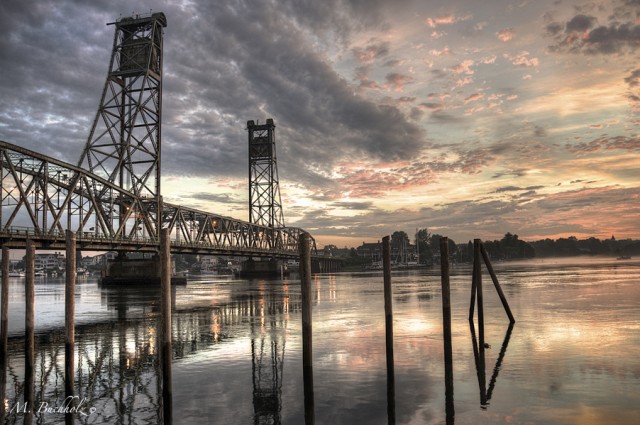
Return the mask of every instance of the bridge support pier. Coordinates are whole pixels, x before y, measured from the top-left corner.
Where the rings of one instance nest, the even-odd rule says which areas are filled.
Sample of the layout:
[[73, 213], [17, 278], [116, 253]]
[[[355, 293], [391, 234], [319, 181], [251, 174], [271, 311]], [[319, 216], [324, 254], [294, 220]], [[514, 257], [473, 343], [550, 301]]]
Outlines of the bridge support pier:
[[[150, 285], [160, 285], [161, 281], [161, 261], [160, 256], [155, 255], [151, 258], [133, 259], [127, 258], [125, 253], [121, 253], [113, 260], [108, 262], [99, 283], [107, 285], [112, 284], [134, 285], [139, 284]], [[186, 277], [175, 276], [175, 264], [171, 263], [171, 284], [176, 285], [182, 285], [186, 284]]]
[[[281, 260], [271, 259], [267, 261], [257, 261], [250, 259], [243, 262], [241, 266], [240, 275], [242, 277], [248, 278], [255, 277], [280, 277], [284, 272], [285, 263]], [[285, 272], [288, 274], [288, 270]]]

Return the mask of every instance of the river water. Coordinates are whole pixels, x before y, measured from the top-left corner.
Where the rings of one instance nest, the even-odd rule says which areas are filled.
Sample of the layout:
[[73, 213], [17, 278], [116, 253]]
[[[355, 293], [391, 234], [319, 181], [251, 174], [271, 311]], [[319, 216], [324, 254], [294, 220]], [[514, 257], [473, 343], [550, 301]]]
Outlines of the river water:
[[[483, 273], [486, 351], [484, 378], [478, 371], [469, 319], [471, 266], [453, 266], [451, 280], [453, 367], [453, 405], [446, 412], [440, 271], [436, 269], [392, 273], [394, 325], [395, 423], [400, 424], [637, 424], [640, 412], [640, 260], [590, 259], [551, 259], [493, 264], [516, 321], [512, 329], [488, 275]], [[245, 280], [213, 276], [194, 278], [185, 286], [174, 288], [173, 337], [173, 422], [179, 424], [304, 424], [300, 283], [295, 276], [284, 280]], [[91, 424], [158, 424], [162, 395], [157, 343], [160, 295], [157, 288], [105, 288], [91, 278], [79, 278], [76, 293], [76, 388], [83, 405], [77, 422]], [[388, 409], [383, 278], [380, 272], [315, 275], [313, 281], [313, 341], [314, 415], [316, 424], [388, 424]], [[64, 280], [40, 278], [36, 283], [36, 405], [60, 406], [64, 403]], [[24, 312], [24, 280], [10, 278], [10, 333], [5, 424], [21, 423], [22, 382], [24, 378], [23, 332]], [[35, 414], [35, 423], [65, 423], [63, 414], [43, 411]]]

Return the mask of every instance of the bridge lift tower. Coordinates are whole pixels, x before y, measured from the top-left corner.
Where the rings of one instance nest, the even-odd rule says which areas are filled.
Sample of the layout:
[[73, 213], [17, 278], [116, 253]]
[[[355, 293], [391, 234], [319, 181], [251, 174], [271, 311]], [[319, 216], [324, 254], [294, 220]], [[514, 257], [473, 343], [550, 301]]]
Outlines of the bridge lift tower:
[[[158, 235], [162, 219], [159, 206], [160, 188], [163, 41], [163, 28], [168, 25], [164, 13], [154, 13], [148, 16], [137, 15], [123, 18], [108, 25], [115, 25], [115, 34], [109, 70], [98, 109], [85, 147], [79, 160], [78, 165], [132, 193], [137, 197], [150, 201], [144, 205], [126, 205], [121, 202], [112, 207], [112, 212], [120, 223], [120, 234], [127, 234], [126, 226], [134, 226], [150, 235]], [[94, 193], [98, 199], [100, 193]]]
[[249, 219], [251, 223], [269, 227], [275, 229], [284, 227], [284, 219], [279, 188], [275, 142], [275, 125], [272, 119], [267, 119], [265, 124], [260, 125], [252, 120], [247, 122], [249, 149]]

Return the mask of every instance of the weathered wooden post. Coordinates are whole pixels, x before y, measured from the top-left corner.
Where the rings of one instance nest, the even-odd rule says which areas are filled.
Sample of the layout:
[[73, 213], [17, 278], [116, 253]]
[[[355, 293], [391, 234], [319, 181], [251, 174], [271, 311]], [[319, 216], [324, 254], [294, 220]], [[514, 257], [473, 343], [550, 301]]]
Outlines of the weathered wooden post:
[[27, 407], [24, 419], [25, 425], [31, 425], [33, 422], [33, 412], [35, 407], [34, 386], [34, 372], [35, 350], [34, 319], [35, 289], [34, 285], [35, 281], [35, 245], [31, 239], [27, 239], [26, 243], [25, 270], [25, 371], [24, 394], [24, 401]]
[[481, 253], [488, 271], [491, 277], [502, 304], [509, 319], [512, 324], [516, 322], [513, 316], [505, 296], [502, 290], [489, 258], [487, 253], [482, 243], [480, 245]]
[[303, 377], [304, 389], [305, 425], [313, 425], [315, 421], [313, 370], [312, 347], [312, 333], [311, 288], [312, 277], [311, 274], [311, 264], [310, 237], [308, 233], [302, 233], [300, 236], [300, 243], [299, 247], [300, 261], [301, 295], [302, 299], [302, 330], [303, 352]]
[[2, 260], [1, 295], [1, 304], [0, 311], [1, 309], [0, 334], [0, 341], [2, 345], [0, 348], [0, 361], [5, 361], [7, 354], [8, 332], [8, 297], [9, 275], [10, 255], [10, 251], [8, 247], [2, 247]]
[[390, 253], [390, 236], [384, 236], [382, 241], [383, 261], [384, 297], [385, 320], [386, 338], [386, 355], [387, 377], [387, 388], [388, 424], [395, 424], [395, 384], [394, 361], [393, 338], [393, 320], [392, 297]]
[[[66, 232], [66, 265], [65, 288], [65, 393], [67, 400], [70, 400], [69, 406], [72, 407], [76, 404], [73, 402], [74, 390], [75, 349], [75, 297], [76, 275], [76, 234], [68, 229]], [[74, 421], [74, 416], [73, 409], [69, 409], [70, 411], [65, 413], [65, 422], [72, 425]]]
[[479, 353], [479, 365], [482, 373], [479, 376], [482, 382], [480, 384], [482, 389], [481, 394], [481, 403], [486, 405], [485, 362], [485, 349], [484, 326], [484, 317], [483, 298], [482, 285], [481, 262], [481, 239], [474, 239], [474, 269], [476, 288], [476, 293], [478, 308], [478, 321]]
[[481, 274], [480, 266], [480, 262], [476, 260], [475, 249], [474, 250], [473, 268], [472, 275], [472, 279], [471, 296], [469, 312], [469, 319], [471, 322], [474, 318], [474, 312], [476, 300], [477, 286], [477, 280], [476, 282], [477, 276]]
[[6, 372], [8, 360], [8, 296], [9, 276], [10, 254], [9, 248], [2, 246], [2, 272], [0, 294], [1, 299], [0, 312], [0, 401], [0, 423], [3, 424], [5, 420], [5, 405], [4, 401], [6, 397]]
[[452, 346], [451, 313], [450, 284], [448, 238], [443, 236], [440, 241], [441, 277], [443, 324], [444, 355], [445, 369], [445, 392], [446, 424], [453, 424], [455, 415], [454, 401]]
[[170, 240], [169, 229], [161, 229], [160, 254], [161, 268], [160, 272], [161, 286], [161, 334], [162, 350], [161, 350], [163, 382], [162, 388], [163, 404], [163, 424], [172, 424], [172, 343], [171, 296], [171, 273]]

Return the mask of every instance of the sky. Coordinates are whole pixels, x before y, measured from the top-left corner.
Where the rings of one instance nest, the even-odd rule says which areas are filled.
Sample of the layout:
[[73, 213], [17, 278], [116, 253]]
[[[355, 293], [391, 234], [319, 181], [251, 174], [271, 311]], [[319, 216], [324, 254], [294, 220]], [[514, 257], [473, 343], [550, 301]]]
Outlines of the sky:
[[566, 237], [640, 238], [640, 0], [579, 1], [375, 0], [182, 1], [66, 0], [3, 0], [0, 4], [0, 139], [75, 164], [87, 140], [106, 78], [115, 28], [105, 24], [133, 14], [165, 12], [162, 138], [162, 191], [165, 201], [248, 220], [248, 155], [246, 121], [273, 119], [276, 125], [276, 152], [285, 224], [309, 230], [319, 245], [357, 246], [403, 230], [412, 238], [417, 228], [447, 236], [460, 244], [474, 238], [499, 239], [508, 231], [525, 240]]

